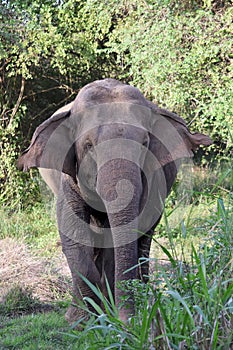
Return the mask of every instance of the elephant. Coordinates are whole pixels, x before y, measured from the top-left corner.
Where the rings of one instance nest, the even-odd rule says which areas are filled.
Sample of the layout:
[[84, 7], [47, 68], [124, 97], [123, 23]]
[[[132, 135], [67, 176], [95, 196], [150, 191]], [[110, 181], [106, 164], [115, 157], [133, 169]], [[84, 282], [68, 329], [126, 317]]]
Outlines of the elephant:
[[[119, 282], [137, 280], [147, 282], [149, 273], [149, 252], [154, 231], [162, 216], [165, 200], [169, 193], [175, 180], [179, 168], [182, 162], [193, 157], [193, 153], [200, 145], [209, 146], [212, 142], [208, 136], [200, 133], [191, 133], [183, 119], [176, 114], [160, 107], [145, 98], [139, 89], [114, 79], [105, 79], [92, 82], [82, 88], [74, 101], [59, 109], [35, 130], [30, 145], [21, 155], [18, 160], [18, 169], [25, 171], [33, 167], [39, 168], [42, 176], [57, 197], [57, 222], [63, 250], [71, 271], [73, 286], [73, 301], [66, 313], [66, 319], [71, 323], [87, 315], [77, 304], [85, 297], [92, 298], [96, 303], [101, 304], [91, 287], [86, 282], [85, 278], [102, 291], [107, 296], [107, 280], [119, 312], [119, 318], [125, 322], [136, 313], [132, 292], [119, 288]], [[121, 301], [125, 295], [125, 302]]]

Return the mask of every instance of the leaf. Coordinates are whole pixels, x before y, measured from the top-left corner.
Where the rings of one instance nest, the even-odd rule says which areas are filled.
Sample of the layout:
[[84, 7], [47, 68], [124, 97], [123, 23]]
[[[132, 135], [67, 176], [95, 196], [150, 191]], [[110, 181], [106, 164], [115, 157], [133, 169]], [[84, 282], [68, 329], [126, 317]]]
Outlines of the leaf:
[[189, 316], [193, 327], [195, 326], [195, 323], [191, 312], [190, 309], [185, 301], [177, 291], [173, 291], [169, 290], [171, 291], [165, 291], [166, 294], [170, 295], [175, 299], [181, 303]]

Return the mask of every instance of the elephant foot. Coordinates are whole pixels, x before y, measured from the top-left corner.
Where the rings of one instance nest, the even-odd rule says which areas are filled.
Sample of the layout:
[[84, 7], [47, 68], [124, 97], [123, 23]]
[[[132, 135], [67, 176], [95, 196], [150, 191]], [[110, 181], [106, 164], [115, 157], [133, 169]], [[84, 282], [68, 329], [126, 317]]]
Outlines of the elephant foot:
[[128, 323], [129, 319], [134, 315], [134, 312], [132, 311], [130, 312], [129, 310], [125, 309], [120, 309], [119, 312], [119, 318], [122, 322], [127, 323]]
[[[67, 310], [65, 316], [65, 318], [70, 325], [72, 325], [76, 322], [78, 322], [81, 318], [83, 322], [84, 321], [88, 319], [88, 313], [84, 310], [75, 305], [71, 305]], [[73, 327], [79, 330], [83, 329], [82, 324], [83, 323], [79, 323], [77, 327]]]

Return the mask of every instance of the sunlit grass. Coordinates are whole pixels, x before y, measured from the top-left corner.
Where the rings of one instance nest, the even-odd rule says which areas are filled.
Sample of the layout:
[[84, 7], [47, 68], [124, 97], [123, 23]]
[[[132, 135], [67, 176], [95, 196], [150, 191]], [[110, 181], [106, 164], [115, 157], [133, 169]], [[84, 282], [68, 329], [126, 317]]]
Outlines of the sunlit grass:
[[18, 239], [23, 240], [29, 244], [32, 250], [38, 255], [53, 255], [56, 249], [56, 245], [59, 238], [54, 212], [50, 208], [42, 204], [38, 204], [29, 210], [20, 211], [9, 210], [11, 209], [0, 208], [0, 214], [1, 218], [0, 223], [0, 239], [9, 238], [14, 238]]

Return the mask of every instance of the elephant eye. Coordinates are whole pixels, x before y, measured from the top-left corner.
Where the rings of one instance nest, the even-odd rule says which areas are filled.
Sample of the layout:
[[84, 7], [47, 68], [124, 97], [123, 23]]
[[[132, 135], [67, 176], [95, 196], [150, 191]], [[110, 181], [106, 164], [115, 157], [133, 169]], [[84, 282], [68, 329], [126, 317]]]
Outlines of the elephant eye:
[[142, 145], [147, 148], [149, 147], [149, 140], [150, 139], [146, 138], [143, 143]]
[[89, 151], [93, 149], [93, 145], [90, 140], [88, 140], [85, 142], [84, 149], [85, 147], [85, 151]]

